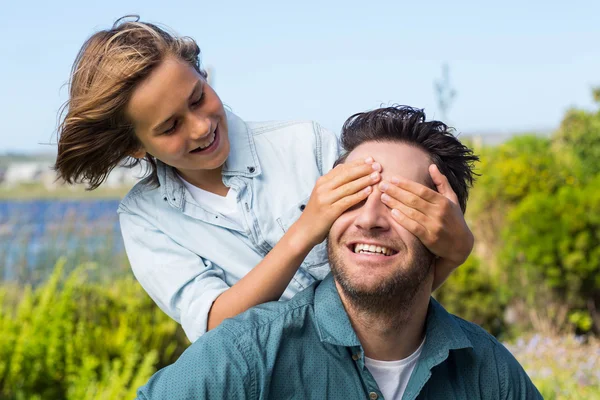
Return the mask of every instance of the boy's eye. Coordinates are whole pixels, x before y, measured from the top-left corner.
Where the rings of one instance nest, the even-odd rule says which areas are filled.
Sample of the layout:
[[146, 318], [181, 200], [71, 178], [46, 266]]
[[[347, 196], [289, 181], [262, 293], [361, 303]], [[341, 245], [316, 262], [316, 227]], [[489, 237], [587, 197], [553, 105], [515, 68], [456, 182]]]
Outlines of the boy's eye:
[[167, 135], [173, 133], [175, 131], [178, 124], [178, 121], [176, 120], [171, 127], [164, 131], [163, 133]]
[[204, 98], [204, 96], [202, 92], [200, 96], [200, 97], [190, 105], [195, 106], [197, 106], [201, 104]]

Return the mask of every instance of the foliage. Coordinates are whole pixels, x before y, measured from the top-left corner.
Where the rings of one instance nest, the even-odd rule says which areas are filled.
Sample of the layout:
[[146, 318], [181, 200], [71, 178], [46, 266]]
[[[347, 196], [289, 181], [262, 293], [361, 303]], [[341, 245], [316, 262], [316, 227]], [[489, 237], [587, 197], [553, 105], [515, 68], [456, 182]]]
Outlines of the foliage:
[[473, 190], [473, 206], [477, 212], [483, 212], [491, 206], [498, 204], [510, 206], [517, 204], [531, 193], [553, 193], [559, 188], [565, 185], [573, 184], [577, 178], [569, 171], [564, 169], [553, 148], [551, 139], [546, 137], [533, 135], [524, 135], [515, 137], [497, 147], [482, 149], [481, 162], [478, 171], [481, 175], [478, 179]]
[[109, 286], [86, 282], [86, 272], [91, 266], [78, 268], [67, 277], [63, 276], [64, 263], [59, 262], [48, 282], [34, 290], [29, 287], [15, 289], [6, 283], [0, 290], [0, 399], [113, 399], [134, 398], [136, 389], [145, 383], [155, 370], [174, 361], [188, 344], [176, 323], [160, 311], [131, 277], [115, 281]]
[[445, 284], [438, 289], [435, 294], [436, 299], [441, 302], [448, 311], [465, 319], [473, 322], [483, 327], [491, 333], [497, 336], [503, 333], [505, 329], [503, 317], [505, 302], [499, 294], [500, 289], [496, 281], [491, 275], [489, 269], [485, 269], [477, 256], [472, 256], [450, 276]]
[[[551, 137], [527, 135], [515, 137], [500, 146], [479, 149], [481, 161], [478, 171], [481, 175], [472, 191], [467, 216], [477, 239], [475, 252], [495, 277], [499, 292], [507, 295], [507, 310], [512, 319], [507, 322], [517, 328], [542, 329], [551, 332], [600, 332], [600, 192], [597, 188], [600, 183], [600, 112], [573, 109], [567, 112], [559, 130]], [[600, 98], [600, 89], [594, 95]]]
[[[600, 108], [594, 112], [578, 109], [572, 109], [568, 111], [561, 124], [560, 128], [555, 136], [555, 140], [558, 145], [572, 153], [579, 161], [585, 176], [594, 176], [600, 173]], [[600, 88], [594, 90], [594, 99], [600, 107]]]
[[[555, 301], [567, 305], [571, 320], [582, 332], [591, 330], [594, 309], [591, 305], [595, 299], [600, 299], [600, 192], [597, 188], [600, 183], [600, 177], [583, 187], [564, 186], [554, 195], [538, 193], [528, 196], [509, 214], [503, 234], [505, 242], [505, 248], [501, 256], [502, 264], [506, 271], [510, 271], [510, 285], [516, 297], [521, 293], [534, 292], [540, 284], [551, 291]], [[530, 296], [528, 305], [535, 308], [545, 307], [538, 296]]]

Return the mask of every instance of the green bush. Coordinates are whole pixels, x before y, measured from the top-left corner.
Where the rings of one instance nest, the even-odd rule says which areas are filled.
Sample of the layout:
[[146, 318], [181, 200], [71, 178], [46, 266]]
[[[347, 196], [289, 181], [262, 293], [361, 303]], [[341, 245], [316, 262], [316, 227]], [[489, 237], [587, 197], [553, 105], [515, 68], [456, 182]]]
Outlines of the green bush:
[[496, 147], [480, 149], [481, 162], [477, 172], [480, 174], [471, 192], [467, 218], [476, 238], [476, 254], [486, 262], [487, 266], [496, 272], [498, 268], [498, 255], [504, 246], [500, 233], [505, 225], [505, 218], [510, 211], [528, 196], [534, 193], [553, 194], [561, 187], [575, 183], [580, 177], [565, 166], [567, 161], [553, 146], [550, 138], [532, 135], [516, 136], [507, 142]]
[[29, 287], [17, 288], [4, 284], [0, 290], [0, 399], [113, 399], [134, 398], [136, 389], [145, 383], [157, 369], [173, 362], [188, 344], [175, 322], [159, 310], [132, 277], [124, 278], [114, 282], [109, 286], [86, 282], [87, 267], [81, 267], [63, 278], [64, 262], [59, 262], [50, 279], [34, 290]]
[[472, 255], [463, 265], [459, 267], [435, 293], [436, 299], [450, 312], [483, 327], [495, 336], [499, 336], [505, 332], [505, 327], [503, 321], [503, 315], [505, 304], [498, 281], [491, 276], [489, 269], [484, 268], [480, 260]]
[[[573, 153], [579, 161], [579, 168], [581, 168], [583, 175], [588, 177], [600, 174], [600, 109], [595, 111], [591, 111], [576, 109], [571, 109], [567, 113], [562, 122], [560, 128], [555, 135], [554, 140], [560, 148], [565, 149]], [[600, 104], [600, 89], [594, 90], [594, 99], [599, 106]]]
[[540, 296], [540, 291], [546, 290], [550, 292], [552, 300], [567, 307], [569, 314], [569, 321], [582, 331], [589, 331], [592, 327], [592, 322], [596, 316], [594, 302], [600, 300], [600, 192], [598, 188], [600, 177], [581, 187], [564, 186], [555, 194], [536, 193], [528, 196], [509, 213], [503, 233], [505, 246], [501, 256], [501, 263], [506, 271], [510, 272], [510, 286], [515, 297], [524, 296], [527, 304], [531, 307], [541, 309], [547, 307], [548, 296]]
[[473, 189], [473, 195], [477, 198], [474, 205], [478, 211], [484, 212], [491, 204], [498, 203], [512, 205], [516, 204], [531, 193], [553, 193], [560, 187], [567, 184], [572, 184], [575, 180], [570, 171], [564, 169], [553, 147], [551, 139], [546, 137], [533, 135], [523, 135], [514, 137], [508, 141], [494, 148], [486, 148], [481, 150], [481, 162], [478, 169], [479, 177]]

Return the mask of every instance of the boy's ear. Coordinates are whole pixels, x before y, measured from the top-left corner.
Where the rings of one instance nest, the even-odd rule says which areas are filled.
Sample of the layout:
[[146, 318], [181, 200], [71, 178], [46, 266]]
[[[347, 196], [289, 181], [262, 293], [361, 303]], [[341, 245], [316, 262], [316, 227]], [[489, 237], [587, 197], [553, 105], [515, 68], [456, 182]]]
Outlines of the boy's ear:
[[141, 159], [145, 157], [147, 153], [143, 148], [141, 148], [130, 154], [130, 156], [137, 159]]

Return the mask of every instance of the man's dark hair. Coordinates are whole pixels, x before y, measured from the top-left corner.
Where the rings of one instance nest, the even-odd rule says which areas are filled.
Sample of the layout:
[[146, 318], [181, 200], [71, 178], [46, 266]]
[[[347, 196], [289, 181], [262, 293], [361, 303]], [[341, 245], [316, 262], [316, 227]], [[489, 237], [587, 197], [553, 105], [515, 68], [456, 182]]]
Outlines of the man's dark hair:
[[453, 129], [440, 121], [425, 121], [426, 116], [423, 110], [407, 106], [394, 106], [376, 109], [372, 111], [354, 114], [343, 125], [341, 136], [341, 144], [345, 154], [335, 164], [343, 162], [349, 153], [362, 144], [369, 141], [384, 142], [399, 142], [419, 148], [427, 153], [432, 161], [447, 178], [452, 188], [457, 195], [463, 214], [466, 210], [469, 186], [472, 186], [475, 174], [473, 170], [475, 162], [479, 160], [472, 150], [460, 142], [453, 134]]

